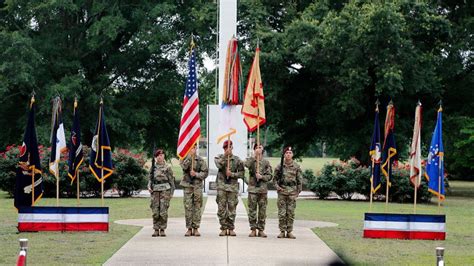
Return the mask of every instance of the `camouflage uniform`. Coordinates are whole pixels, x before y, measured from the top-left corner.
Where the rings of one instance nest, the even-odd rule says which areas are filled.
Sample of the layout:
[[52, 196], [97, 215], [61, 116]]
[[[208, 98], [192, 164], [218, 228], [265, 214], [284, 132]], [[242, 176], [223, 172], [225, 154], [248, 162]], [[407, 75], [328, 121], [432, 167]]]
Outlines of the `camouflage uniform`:
[[238, 156], [232, 155], [230, 158], [230, 165], [229, 169], [233, 174], [227, 178], [226, 176], [227, 164], [227, 156], [222, 154], [215, 157], [215, 164], [218, 169], [217, 180], [216, 178], [217, 186], [217, 194], [216, 201], [218, 205], [218, 213], [217, 213], [221, 227], [221, 230], [233, 230], [235, 226], [236, 209], [238, 202], [238, 192], [239, 188], [238, 181], [239, 178], [244, 178], [245, 171], [243, 163]]
[[184, 196], [183, 201], [185, 210], [185, 214], [186, 228], [191, 228], [196, 229], [200, 227], [202, 207], [203, 185], [203, 181], [208, 175], [208, 169], [206, 161], [202, 157], [195, 155], [193, 169], [196, 173], [196, 177], [192, 177], [190, 174], [192, 163], [192, 157], [189, 155], [180, 162], [184, 175], [182, 180], [180, 184], [184, 190]]
[[175, 179], [171, 167], [165, 163], [157, 163], [153, 172], [150, 176], [148, 187], [153, 190], [151, 197], [151, 202], [150, 206], [152, 210], [153, 214], [153, 226], [155, 230], [166, 229], [167, 225], [168, 214], [168, 210], [173, 193], [175, 189]]
[[[272, 169], [269, 162], [263, 158], [259, 160], [259, 172], [263, 179], [257, 180], [256, 175], [256, 170], [257, 162], [256, 158], [252, 157], [246, 159], [245, 166], [249, 169], [248, 192], [248, 210], [249, 222], [251, 230], [256, 230], [263, 231], [265, 228], [266, 211], [267, 203], [267, 182], [270, 182], [272, 179]], [[257, 208], [258, 210], [258, 217], [257, 214]]]
[[293, 161], [289, 164], [284, 163], [284, 168], [283, 175], [280, 175], [281, 171], [281, 167], [279, 163], [275, 169], [274, 178], [275, 187], [283, 189], [278, 192], [278, 198], [277, 203], [278, 207], [279, 227], [280, 231], [284, 231], [291, 232], [293, 229], [293, 224], [295, 215], [296, 203], [296, 199], [298, 195], [302, 189], [302, 173], [301, 169], [299, 165]]

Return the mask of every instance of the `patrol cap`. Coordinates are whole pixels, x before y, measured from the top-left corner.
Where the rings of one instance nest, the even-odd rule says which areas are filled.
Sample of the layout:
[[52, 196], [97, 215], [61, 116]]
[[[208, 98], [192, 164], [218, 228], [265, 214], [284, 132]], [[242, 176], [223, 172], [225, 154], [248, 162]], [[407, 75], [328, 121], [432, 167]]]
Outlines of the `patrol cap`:
[[292, 147], [291, 146], [287, 146], [283, 149], [283, 153], [286, 153], [288, 151], [293, 151]]
[[232, 145], [234, 143], [230, 140], [225, 140], [223, 144], [223, 149], [225, 149], [230, 145], [228, 144]]
[[157, 149], [154, 154], [155, 158], [156, 157], [159, 155], [164, 154], [164, 153], [163, 149]]

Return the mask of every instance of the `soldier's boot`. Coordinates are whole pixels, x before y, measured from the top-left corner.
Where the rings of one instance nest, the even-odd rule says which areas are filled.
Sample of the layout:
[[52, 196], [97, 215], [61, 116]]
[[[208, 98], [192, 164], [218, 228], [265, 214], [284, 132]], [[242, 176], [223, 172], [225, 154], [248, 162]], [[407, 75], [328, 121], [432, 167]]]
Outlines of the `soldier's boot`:
[[297, 239], [296, 238], [292, 233], [293, 232], [289, 231], [287, 233], [287, 238], [293, 239]]
[[230, 228], [229, 233], [228, 235], [232, 236], [236, 236], [236, 234], [234, 230], [232, 228], [231, 230]]
[[191, 236], [192, 234], [192, 228], [188, 228], [188, 229], [184, 236], [187, 237]]
[[227, 230], [221, 230], [221, 233], [220, 231], [219, 236], [226, 236], [227, 234]]
[[249, 235], [249, 237], [256, 237], [256, 230], [254, 229], [252, 229]]
[[199, 231], [198, 232], [198, 228], [195, 228], [193, 232], [193, 235], [197, 237], [200, 237], [201, 235]]
[[266, 238], [267, 236], [264, 232], [263, 230], [259, 230], [258, 235], [259, 237]]
[[285, 231], [281, 231], [279, 235], [278, 234], [277, 238], [285, 238]]
[[153, 234], [152, 233], [152, 237], [156, 237], [160, 236], [160, 234], [159, 230], [155, 230]]
[[164, 229], [161, 229], [160, 232], [160, 236], [162, 237], [166, 237], [166, 234]]

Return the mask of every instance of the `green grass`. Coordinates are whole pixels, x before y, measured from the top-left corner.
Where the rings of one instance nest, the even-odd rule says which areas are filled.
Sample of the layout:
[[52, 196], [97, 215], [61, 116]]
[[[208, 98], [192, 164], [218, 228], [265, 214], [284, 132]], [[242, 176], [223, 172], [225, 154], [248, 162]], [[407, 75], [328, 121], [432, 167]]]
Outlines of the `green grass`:
[[[151, 211], [149, 207], [150, 198], [123, 198], [105, 199], [105, 206], [109, 207], [110, 232], [106, 233], [96, 232], [59, 232], [17, 233], [17, 213], [13, 205], [13, 199], [7, 198], [6, 193], [0, 191], [0, 265], [11, 265], [15, 264], [19, 246], [18, 238], [29, 238], [29, 245], [28, 262], [37, 265], [90, 264], [102, 264], [109, 258], [135, 234], [139, 231], [140, 227], [121, 225], [112, 222], [116, 220], [126, 219], [149, 218], [151, 224]], [[184, 217], [182, 198], [174, 197], [171, 202], [169, 213], [170, 217]], [[81, 206], [101, 206], [100, 199], [81, 199]], [[55, 199], [42, 199], [37, 206], [55, 206]], [[61, 206], [76, 206], [76, 199], [60, 199]]]
[[[307, 169], [313, 170], [315, 174], [321, 170], [324, 165], [325, 164], [338, 159], [334, 158], [304, 158], [300, 161], [295, 161], [299, 164], [303, 171]], [[273, 169], [280, 163], [281, 159], [282, 158], [276, 157], [270, 157], [268, 159]]]
[[[305, 200], [297, 201], [296, 219], [326, 221], [336, 223], [340, 226], [325, 228], [316, 228], [312, 230], [325, 242], [347, 263], [351, 265], [431, 265], [435, 263], [435, 248], [439, 246], [445, 247], [445, 263], [449, 265], [474, 265], [474, 182], [468, 182], [452, 181], [450, 195], [448, 195], [446, 203], [441, 208], [441, 212], [446, 214], [447, 220], [447, 239], [443, 241], [411, 240], [367, 239], [362, 238], [364, 213], [369, 211], [369, 202]], [[436, 198], [433, 198], [433, 204], [417, 204], [417, 213], [430, 214], [436, 214], [438, 210]], [[388, 211], [396, 213], [413, 213], [413, 205], [389, 203]], [[267, 213], [269, 218], [277, 218], [276, 199], [269, 199]], [[385, 203], [376, 202], [373, 207], [373, 212], [384, 212]]]

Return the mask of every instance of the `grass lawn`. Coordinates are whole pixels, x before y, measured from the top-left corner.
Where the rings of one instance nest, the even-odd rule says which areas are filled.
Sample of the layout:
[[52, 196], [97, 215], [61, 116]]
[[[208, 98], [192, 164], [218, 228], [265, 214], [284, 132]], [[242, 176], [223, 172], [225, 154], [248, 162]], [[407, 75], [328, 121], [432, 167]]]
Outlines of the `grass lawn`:
[[[363, 214], [369, 210], [369, 202], [302, 200], [297, 201], [296, 219], [327, 221], [337, 223], [339, 227], [321, 228], [316, 228], [312, 230], [324, 241], [347, 263], [351, 265], [391, 265], [395, 264], [402, 265], [435, 265], [435, 248], [439, 246], [445, 247], [445, 263], [449, 265], [474, 265], [474, 182], [451, 181], [451, 190], [444, 207], [440, 210], [447, 215], [447, 239], [443, 241], [411, 240], [367, 239], [362, 238], [363, 228]], [[417, 213], [436, 214], [438, 210], [436, 198], [432, 204], [417, 204]], [[389, 203], [389, 212], [413, 213], [413, 204], [395, 204]], [[269, 199], [267, 213], [269, 218], [277, 218], [276, 199]], [[385, 203], [374, 203], [373, 212], [384, 212]]]
[[[105, 199], [105, 206], [109, 207], [110, 232], [106, 233], [96, 232], [63, 232], [17, 233], [17, 213], [13, 205], [13, 199], [8, 198], [5, 192], [0, 191], [0, 265], [15, 265], [19, 247], [18, 238], [29, 238], [29, 244], [28, 263], [39, 265], [90, 264], [102, 264], [109, 258], [135, 234], [139, 231], [140, 227], [121, 225], [113, 223], [113, 221], [123, 219], [150, 218], [151, 224], [151, 211], [149, 207], [150, 198], [123, 198]], [[172, 198], [169, 214], [170, 217], [184, 217], [182, 198]], [[100, 206], [100, 199], [81, 199], [81, 206]], [[55, 206], [55, 199], [40, 199], [38, 206]], [[60, 199], [61, 206], [76, 206], [76, 199]]]

